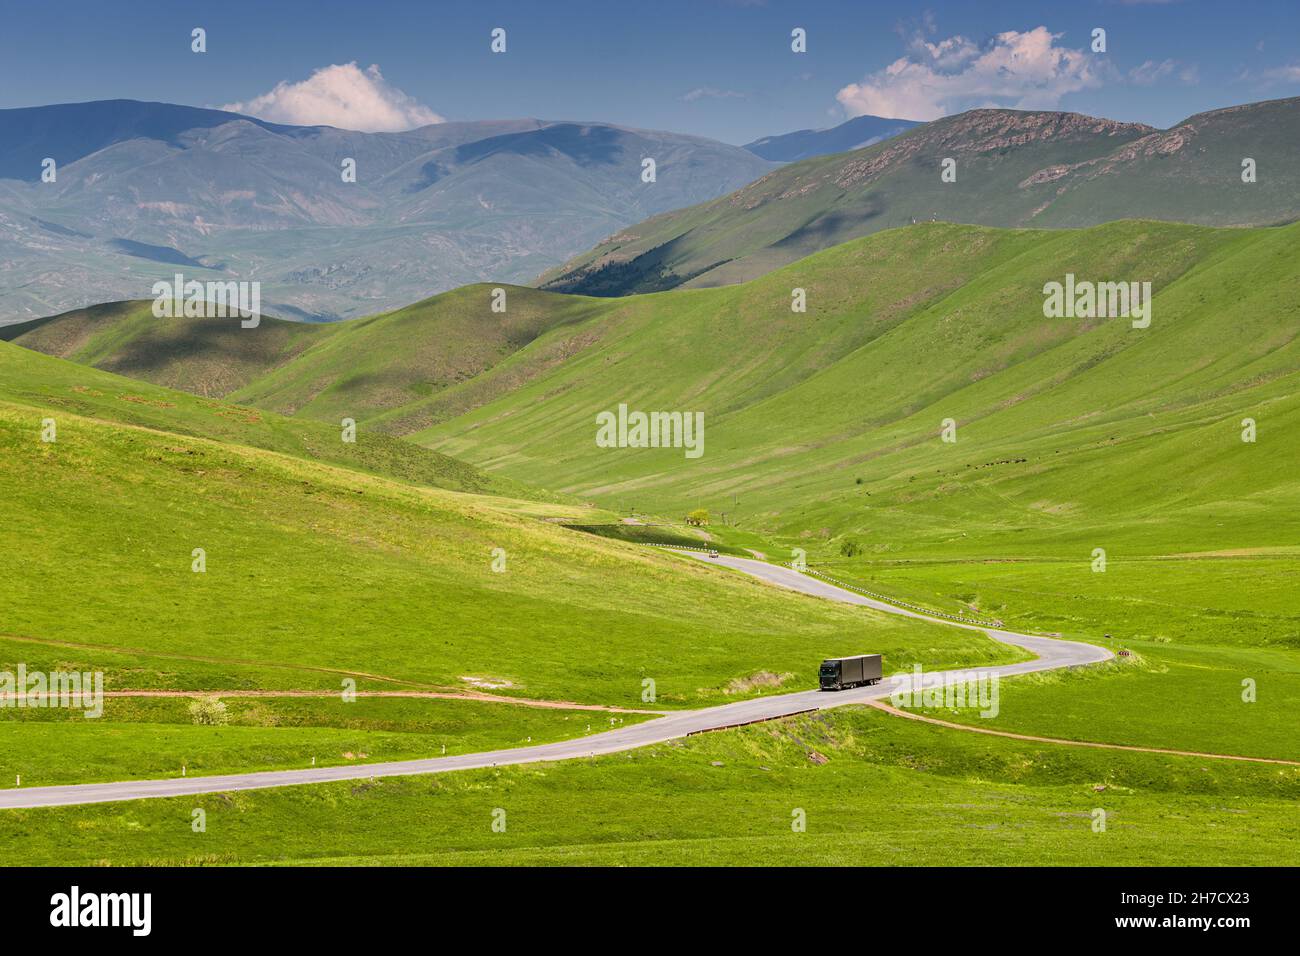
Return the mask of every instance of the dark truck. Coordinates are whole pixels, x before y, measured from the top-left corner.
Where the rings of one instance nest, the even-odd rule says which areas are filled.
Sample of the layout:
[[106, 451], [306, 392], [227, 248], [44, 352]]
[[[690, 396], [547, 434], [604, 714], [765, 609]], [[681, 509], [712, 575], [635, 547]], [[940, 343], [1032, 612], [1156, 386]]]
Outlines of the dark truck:
[[879, 682], [882, 678], [882, 658], [880, 654], [867, 654], [848, 657], [825, 659], [820, 668], [820, 689], [825, 690], [840, 690]]

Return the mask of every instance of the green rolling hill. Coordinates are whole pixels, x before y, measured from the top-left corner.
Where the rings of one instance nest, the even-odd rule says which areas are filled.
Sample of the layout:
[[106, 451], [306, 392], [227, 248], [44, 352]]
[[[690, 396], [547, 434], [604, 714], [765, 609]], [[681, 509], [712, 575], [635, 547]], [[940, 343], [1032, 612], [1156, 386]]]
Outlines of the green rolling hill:
[[[463, 287], [386, 314], [329, 324], [291, 322], [263, 316], [255, 328], [242, 328], [238, 319], [155, 319], [148, 301], [110, 303], [0, 328], [0, 338], [39, 352], [204, 397], [223, 398], [287, 415], [338, 422], [347, 416], [387, 432], [410, 432], [446, 417], [437, 397], [448, 387], [471, 381], [544, 333], [578, 324], [606, 307], [601, 301], [558, 296], [524, 287], [482, 284]], [[506, 288], [506, 312], [492, 310], [493, 290]], [[550, 361], [563, 360], [564, 349]]]
[[[1291, 435], [1300, 424], [1300, 225], [1248, 230], [1128, 220], [1083, 230], [1009, 230], [926, 223], [841, 244], [745, 284], [613, 299], [590, 348], [475, 410], [411, 437], [488, 469], [610, 506], [678, 516], [698, 506], [766, 539], [773, 560], [803, 548], [811, 565], [843, 580], [923, 605], [995, 617], [1027, 629], [1113, 643], [1134, 653], [1134, 665], [1067, 677], [1012, 683], [997, 725], [1014, 732], [1183, 746], [1225, 753], [1290, 753], [1283, 714], [1300, 703], [1300, 621], [1292, 586], [1300, 567], [1300, 487]], [[641, 410], [702, 411], [706, 422], [705, 453], [689, 460], [680, 449], [598, 448], [595, 415], [619, 402]], [[1126, 319], [1048, 319], [1042, 288], [1069, 272], [1082, 279], [1151, 281], [1152, 323], [1137, 329]], [[1243, 704], [1243, 681], [1269, 687], [1267, 707]], [[489, 392], [492, 378], [528, 362], [527, 348], [476, 385]], [[807, 291], [808, 312], [790, 312], [791, 288]], [[956, 423], [955, 443], [940, 438], [947, 419]], [[1248, 418], [1256, 440], [1242, 441]]]
[[[0, 606], [0, 669], [101, 671], [106, 690], [163, 693], [157, 697], [110, 697], [98, 721], [64, 710], [4, 710], [0, 734], [5, 769], [29, 785], [225, 772], [423, 756], [573, 737], [645, 715], [592, 713], [564, 706], [569, 702], [656, 709], [726, 702], [770, 688], [811, 688], [820, 658], [866, 641], [901, 668], [916, 662], [977, 665], [1019, 656], [980, 635], [807, 598], [655, 550], [569, 530], [555, 521], [610, 520], [607, 512], [503, 496], [523, 489], [411, 444], [406, 458], [383, 456], [396, 437], [333, 451], [321, 443], [331, 427], [195, 397], [0, 343], [0, 493], [7, 504], [0, 536], [0, 572], [8, 582]], [[410, 698], [338, 700], [346, 677], [362, 691], [476, 692], [554, 702], [553, 708]], [[187, 694], [225, 697], [230, 725], [204, 727], [190, 719]], [[40, 440], [46, 418], [57, 423], [56, 441]], [[196, 547], [206, 552], [203, 574], [192, 569]]]
[[[1068, 113], [977, 110], [928, 123], [869, 148], [810, 159], [777, 170], [725, 197], [660, 215], [623, 230], [540, 278], [541, 288], [605, 296], [742, 282], [838, 243], [885, 229], [933, 219], [994, 226], [1083, 227], [1120, 219], [1141, 218], [1215, 225], [1269, 225], [1300, 217], [1300, 97], [1244, 105], [1193, 116], [1168, 131]], [[1256, 160], [1257, 182], [1242, 183], [1242, 160]], [[956, 181], [941, 181], [941, 164], [947, 157], [956, 160]]]
[[[475, 379], [549, 331], [562, 337], [567, 329], [595, 315], [601, 304], [574, 297], [558, 297], [524, 287], [478, 284], [458, 289], [383, 315], [342, 323], [336, 332], [305, 353], [237, 391], [231, 398], [288, 414], [336, 420], [345, 415], [391, 432], [406, 433], [432, 424], [438, 396], [447, 389]], [[493, 289], [506, 289], [505, 312], [492, 311]]]
[[242, 328], [239, 319], [157, 319], [152, 313], [151, 300], [107, 303], [22, 323], [0, 326], [0, 339], [84, 365], [213, 398], [221, 398], [258, 379], [339, 330], [343, 326], [286, 321], [262, 315], [256, 328]]
[[[947, 544], [959, 522], [969, 554], [1028, 549], [1096, 528], [1142, 538], [1147, 549], [1239, 547], [1239, 526], [1218, 523], [1185, 542], [1180, 530], [1189, 514], [1250, 490], [1268, 494], [1291, 487], [1277, 428], [1294, 414], [1297, 226], [1240, 230], [1138, 221], [1077, 230], [1008, 230], [927, 222], [845, 243], [745, 284], [608, 300], [509, 288], [506, 314], [490, 311], [491, 286], [470, 286], [386, 315], [297, 334], [278, 323], [209, 336], [202, 322], [126, 320], [72, 313], [17, 335], [14, 341], [38, 347], [87, 338], [90, 344], [62, 350], [71, 357], [196, 388], [131, 357], [176, 338], [206, 366], [219, 366], [228, 343], [263, 334], [274, 344], [260, 368], [233, 352], [231, 401], [328, 423], [355, 416], [366, 434], [397, 433], [502, 477], [611, 505], [674, 514], [695, 506], [735, 513], [766, 534], [823, 537], [871, 531], [885, 550]], [[1150, 281], [1155, 295], [1150, 329], [1133, 329], [1126, 320], [1045, 319], [1042, 287], [1071, 271], [1081, 279]], [[595, 443], [595, 416], [621, 402], [634, 409], [703, 412], [708, 427], [704, 457], [688, 460], [680, 449], [603, 449]], [[1209, 457], [1194, 488], [1172, 479], [1200, 448]], [[1241, 443], [1240, 420], [1259, 420], [1260, 441]], [[940, 423], [951, 417], [959, 426], [955, 445], [939, 441]], [[790, 311], [794, 288], [806, 290], [808, 312]], [[1278, 544], [1289, 526], [1274, 523]]]
[[[812, 684], [816, 660], [851, 643], [885, 652], [891, 666], [986, 663], [1007, 652], [978, 635], [805, 599], [637, 545], [642, 528], [611, 524], [626, 507], [673, 517], [700, 505], [714, 513], [713, 535], [786, 559], [799, 546], [816, 569], [895, 597], [1132, 651], [1109, 666], [1006, 682], [996, 730], [1294, 760], [1288, 715], [1300, 704], [1300, 618], [1294, 604], [1300, 488], [1290, 436], [1300, 422], [1298, 225], [1243, 230], [1129, 220], [1083, 230], [1004, 229], [925, 222], [840, 244], [743, 284], [603, 299], [510, 288], [506, 315], [490, 312], [490, 286], [469, 286], [397, 312], [322, 329], [266, 323], [268, 353], [244, 349], [241, 330], [181, 321], [157, 330], [130, 305], [50, 319], [0, 346], [0, 492], [10, 504], [0, 543], [6, 598], [0, 664], [105, 670], [109, 688], [336, 691], [345, 673], [363, 689], [430, 688], [639, 707], [644, 678], [657, 680], [657, 706], [692, 706]], [[914, 831], [917, 817], [997, 799], [926, 838], [935, 851], [1005, 848], [1004, 827], [1021, 834], [1016, 856], [1056, 862], [1284, 860], [1295, 781], [1271, 766], [1070, 748], [972, 735], [848, 709], [588, 762], [457, 776], [434, 788], [451, 829], [510, 794], [547, 835], [438, 857], [599, 862], [824, 860], [827, 852], [760, 836], [767, 824], [788, 833], [787, 808], [761, 816], [776, 789], [823, 813], [886, 820], [892, 841]], [[179, 700], [112, 699], [100, 724], [26, 713], [0, 722], [0, 747], [27, 784], [260, 768], [385, 759], [573, 736], [602, 726], [606, 716], [434, 700], [230, 699], [231, 727], [194, 726]], [[404, 841], [381, 836], [429, 813], [430, 783], [403, 779], [372, 788], [302, 788], [247, 797], [253, 820], [213, 851], [224, 861], [322, 859], [315, 830], [354, 826], [359, 860], [413, 860]], [[95, 861], [191, 860], [193, 851], [160, 822], [174, 807], [35, 812], [11, 827], [101, 826]], [[1070, 272], [1082, 279], [1150, 281], [1155, 295], [1148, 329], [1121, 319], [1046, 319], [1042, 287]], [[595, 415], [622, 402], [636, 409], [704, 412], [705, 452], [597, 447]], [[593, 845], [585, 824], [564, 829], [572, 789], [596, 792], [605, 818], [632, 821]], [[1101, 856], [1086, 818], [1099, 794], [1122, 814], [1124, 845]], [[205, 377], [230, 367], [220, 400], [185, 376], [187, 348]], [[898, 859], [873, 830], [844, 862]], [[357, 408], [358, 444], [340, 443], [338, 417]], [[645, 821], [626, 808], [647, 801], [673, 810]], [[42, 418], [58, 420], [58, 443], [38, 441]], [[191, 572], [191, 548], [206, 548], [208, 571]], [[805, 289], [808, 312], [791, 312], [791, 289]], [[1243, 703], [1244, 679], [1259, 682], [1258, 703]], [[491, 571], [496, 547], [509, 557], [505, 574]], [[1105, 573], [1090, 569], [1097, 547], [1108, 552]], [[956, 421], [956, 442], [940, 440], [944, 419]], [[1256, 442], [1241, 441], [1244, 418], [1255, 420]], [[76, 362], [17, 346], [61, 349]]]
[[[1023, 628], [1116, 644], [1135, 653], [1136, 665], [1070, 679], [1012, 682], [996, 726], [1016, 732], [1182, 746], [1227, 753], [1290, 753], [1282, 715], [1300, 702], [1300, 617], [1292, 594], [1300, 563], [1300, 486], [1291, 434], [1300, 424], [1300, 273], [1295, 252], [1300, 226], [1241, 230], [1138, 221], [1067, 231], [1009, 230], [927, 223], [842, 244], [746, 284], [615, 299], [594, 347], [518, 390], [412, 437], [490, 470], [576, 494], [609, 506], [678, 515], [698, 506], [765, 537], [774, 560], [803, 548], [812, 567], [872, 590], [948, 611], [989, 615]], [[702, 410], [706, 424], [705, 454], [688, 460], [680, 449], [610, 449], [595, 445], [595, 414], [621, 400], [636, 410]], [[1043, 315], [1043, 286], [1071, 272], [1082, 278], [1151, 281], [1152, 323], [1142, 330], [1124, 319], [1049, 319]], [[1269, 687], [1268, 707], [1242, 704], [1246, 680]], [[807, 289], [808, 313], [790, 312], [790, 289]], [[940, 439], [946, 419], [956, 422], [956, 442]], [[1254, 421], [1255, 442], [1242, 441], [1246, 419]]]
[[251, 407], [184, 393], [82, 366], [7, 343], [0, 343], [0, 399], [40, 408], [57, 422], [65, 414], [258, 449], [421, 485], [471, 493], [496, 494], [535, 499], [553, 499], [502, 476], [489, 476], [469, 464], [385, 434], [359, 427], [355, 442], [343, 442], [341, 427], [311, 420], [290, 418]]
[[[1083, 231], [1052, 232], [925, 224], [846, 243], [744, 285], [628, 298], [591, 321], [593, 346], [490, 403], [412, 437], [493, 471], [611, 504], [671, 511], [697, 506], [738, 512], [771, 532], [794, 534], [871, 530], [883, 540], [904, 539], [911, 551], [965, 530], [968, 554], [1001, 553], [1093, 527], [1142, 539], [1146, 546], [1228, 547], [1243, 534], [1241, 526], [1217, 522], [1186, 541], [1172, 531], [1194, 511], [1257, 493], [1294, 493], [1283, 431], [1297, 414], [1297, 276], [1294, 250], [1300, 226], [1249, 231], [1124, 221]], [[1155, 290], [1151, 328], [1134, 330], [1127, 320], [1045, 319], [1042, 287], [1070, 272], [1085, 277], [1147, 280]], [[695, 461], [671, 449], [604, 449], [594, 443], [596, 414], [621, 400], [634, 409], [703, 411], [707, 429], [706, 453]], [[1272, 439], [1242, 444], [1240, 421], [1253, 416]], [[527, 348], [483, 377], [507, 376], [529, 360]], [[791, 288], [807, 289], [808, 313], [791, 312]], [[1194, 486], [1182, 480], [1189, 455], [1203, 456]], [[1282, 545], [1292, 529], [1282, 516], [1267, 535]], [[941, 422], [957, 421], [957, 443], [940, 442]]]
[[[1047, 563], [1023, 569], [1022, 591], [1052, 580], [1098, 548], [1151, 562], [1186, 554], [1235, 557], [1234, 563], [1192, 560], [1174, 587], [1205, 596], [1182, 610], [1125, 608], [1122, 614], [1153, 635], [1177, 617], [1184, 632], [1254, 633], [1289, 642], [1297, 629], [1277, 586], [1295, 561], [1293, 454], [1282, 438], [1297, 414], [1295, 226], [1242, 230], [1138, 221], [1077, 230], [1011, 230], [926, 222], [842, 244], [745, 284], [602, 300], [509, 287], [506, 314], [490, 311], [491, 286], [470, 286], [383, 316], [342, 324], [261, 376], [235, 361], [245, 384], [225, 400], [254, 406], [272, 431], [316, 429], [310, 448], [351, 455], [337, 440], [340, 416], [357, 417], [365, 443], [402, 459], [400, 477], [419, 476], [424, 446], [478, 470], [449, 484], [528, 498], [532, 487], [620, 511], [634, 509], [675, 518], [699, 506], [742, 526], [745, 546], [803, 547], [811, 556], [938, 607], [988, 604], [995, 613], [1050, 630], [1076, 625], [1084, 636], [1106, 631], [1116, 579], [1091, 595], [1088, 613], [1070, 614], [1050, 595], [1017, 603], [1009, 568], [971, 576], [971, 563], [994, 558]], [[1045, 319], [1042, 287], [1070, 272], [1082, 278], [1150, 281], [1154, 292], [1152, 325], [1137, 330], [1126, 320]], [[635, 410], [703, 412], [706, 424], [705, 454], [692, 460], [679, 449], [609, 449], [596, 445], [596, 415], [622, 402]], [[75, 354], [116, 368], [154, 332], [122, 337], [109, 317], [106, 330]], [[1242, 587], [1269, 598], [1263, 617], [1217, 620], [1194, 609], [1236, 607], [1229, 594]], [[87, 320], [72, 313], [17, 336], [17, 343], [72, 340]], [[300, 454], [304, 439], [265, 438], [243, 442]], [[221, 339], [197, 335], [213, 368], [221, 363]], [[906, 562], [954, 562], [937, 578]], [[793, 288], [806, 290], [808, 312], [790, 311]], [[1256, 420], [1258, 441], [1241, 442], [1242, 420]], [[944, 420], [956, 422], [956, 443], [939, 440]], [[67, 391], [59, 400], [87, 402], [87, 394]], [[185, 322], [174, 320], [167, 333], [184, 337]], [[1145, 568], [1163, 581], [1167, 564]], [[842, 547], [863, 556], [845, 563]]]
[[[901, 662], [935, 654], [974, 663], [1010, 653], [983, 637], [809, 599], [652, 550], [566, 529], [545, 518], [600, 518], [589, 509], [503, 497], [520, 486], [475, 479], [475, 470], [413, 445], [411, 456], [461, 469], [436, 486], [431, 476], [356, 461], [315, 445], [316, 425], [187, 396], [0, 343], [0, 483], [9, 516], [0, 535], [0, 566], [8, 581], [0, 637], [0, 666], [53, 656], [82, 670], [103, 669], [109, 688], [337, 688], [339, 673], [362, 675], [363, 686], [474, 689], [467, 677], [484, 680], [508, 695], [639, 706], [646, 676], [656, 679], [660, 705], [728, 700], [728, 683], [764, 670], [789, 675], [790, 686], [815, 686], [817, 663], [832, 647], [867, 633]], [[192, 549], [206, 549], [207, 572], [191, 571]], [[39, 439], [46, 417], [57, 422], [57, 441]], [[742, 621], [728, 609], [744, 604], [756, 613]], [[50, 587], [77, 600], [42, 600]], [[504, 571], [492, 568], [496, 547], [506, 554]]]

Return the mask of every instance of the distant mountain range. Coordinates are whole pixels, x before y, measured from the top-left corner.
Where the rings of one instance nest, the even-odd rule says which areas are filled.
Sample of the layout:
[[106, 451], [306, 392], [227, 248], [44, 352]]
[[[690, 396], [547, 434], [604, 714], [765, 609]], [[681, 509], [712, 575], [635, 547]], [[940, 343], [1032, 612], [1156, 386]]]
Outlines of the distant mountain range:
[[[100, 302], [148, 295], [152, 283], [182, 267], [200, 279], [260, 279], [263, 307], [279, 315], [316, 320], [371, 314], [476, 280], [525, 281], [628, 224], [732, 191], [774, 168], [748, 150], [707, 139], [603, 124], [530, 119], [439, 124], [400, 133], [363, 133], [327, 127], [289, 127], [227, 112], [158, 103], [117, 100], [0, 111], [0, 324]], [[55, 183], [41, 182], [42, 161], [48, 156], [58, 163]], [[656, 160], [655, 182], [641, 181], [644, 158]], [[343, 182], [342, 162], [356, 160], [356, 183]]]
[[[620, 295], [673, 288], [715, 286], [745, 281], [827, 247], [884, 229], [930, 220], [997, 226], [1082, 227], [1115, 220], [1140, 218], [1214, 225], [1269, 225], [1300, 218], [1300, 97], [1239, 106], [1196, 115], [1168, 130], [1062, 112], [977, 110], [931, 122], [866, 149], [810, 159], [780, 168], [727, 196], [653, 218], [618, 233], [538, 280], [541, 289], [596, 295]], [[954, 160], [955, 181], [944, 182], [941, 173], [945, 159]], [[1243, 162], [1253, 159], [1256, 182], [1243, 182]]]
[[[0, 325], [106, 301], [145, 298], [154, 282], [182, 269], [190, 279], [259, 279], [263, 311], [289, 319], [332, 320], [392, 310], [444, 290], [480, 281], [535, 284], [546, 290], [605, 296], [741, 282], [835, 244], [888, 228], [932, 220], [999, 226], [1080, 227], [1132, 217], [1218, 225], [1267, 225], [1300, 218], [1300, 98], [1239, 106], [1197, 115], [1168, 130], [1055, 111], [977, 110], [924, 124], [862, 116], [834, 128], [767, 137], [741, 149], [703, 138], [599, 124], [528, 119], [437, 124], [401, 133], [362, 133], [326, 127], [285, 126], [217, 110], [120, 100], [0, 111]], [[59, 163], [56, 182], [40, 182], [41, 163], [49, 155]], [[357, 182], [343, 182], [341, 163], [356, 160]], [[656, 160], [655, 182], [642, 181], [643, 159]], [[1256, 182], [1242, 182], [1242, 164], [1253, 160]], [[954, 182], [940, 177], [948, 159], [954, 161]], [[847, 144], [861, 148], [799, 159]]]
[[765, 159], [775, 162], [794, 162], [819, 156], [864, 148], [893, 137], [921, 124], [917, 121], [894, 119], [863, 115], [828, 129], [806, 129], [786, 134], [766, 137], [747, 144], [744, 148]]

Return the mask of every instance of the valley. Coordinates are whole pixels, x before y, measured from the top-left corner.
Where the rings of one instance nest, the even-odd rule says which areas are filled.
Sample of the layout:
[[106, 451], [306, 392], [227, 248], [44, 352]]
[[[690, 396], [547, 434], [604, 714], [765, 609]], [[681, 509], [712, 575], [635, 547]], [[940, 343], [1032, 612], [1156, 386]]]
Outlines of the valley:
[[[1207, 114], [1167, 131], [1073, 114], [983, 109], [898, 131], [888, 141], [791, 163], [702, 206], [673, 210], [629, 228], [533, 287], [520, 272], [316, 324], [269, 295], [255, 322], [153, 314], [149, 299], [114, 300], [0, 326], [0, 575], [9, 582], [0, 624], [0, 669], [102, 671], [108, 693], [102, 718], [0, 707], [0, 847], [36, 839], [32, 860], [98, 864], [1289, 863], [1299, 795], [1293, 715], [1300, 702], [1299, 485], [1290, 435], [1300, 414], [1298, 226], [1277, 192], [1287, 176], [1214, 214], [1184, 215], [1156, 157], [1185, 165], [1190, 202], [1218, 193], [1198, 177], [1253, 130], [1274, 169], [1290, 100]], [[885, 687], [830, 698], [816, 690], [823, 657], [881, 653], [888, 673], [980, 670], [1004, 677], [997, 716], [941, 707], [927, 724], [864, 705]], [[545, 123], [439, 141], [455, 165], [395, 165], [393, 183], [424, 175], [430, 187], [492, 157], [574, 154], [606, 136]], [[983, 192], [915, 216], [912, 204], [945, 198], [930, 159], [957, 153], [953, 186], [986, 179]], [[109, 784], [115, 803], [38, 807], [41, 788]], [[206, 777], [269, 773], [275, 788], [212, 792]], [[1122, 208], [1098, 198], [1115, 182], [1142, 199]], [[514, 822], [505, 837], [478, 824], [503, 807]], [[189, 813], [206, 808], [216, 825], [191, 840]], [[94, 840], [58, 851], [56, 833], [73, 827]], [[1031, 656], [1092, 649], [1041, 670]], [[1074, 308], [1081, 283], [1096, 281], [1094, 307]], [[291, 135], [258, 123], [238, 135]]]

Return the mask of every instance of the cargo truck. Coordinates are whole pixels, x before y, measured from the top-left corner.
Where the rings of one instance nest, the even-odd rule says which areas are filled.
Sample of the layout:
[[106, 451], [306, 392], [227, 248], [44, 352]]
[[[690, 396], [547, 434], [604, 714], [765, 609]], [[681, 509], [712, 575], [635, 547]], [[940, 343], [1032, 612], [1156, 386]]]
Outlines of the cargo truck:
[[882, 656], [878, 654], [866, 654], [847, 657], [826, 659], [822, 662], [819, 673], [821, 690], [838, 690], [878, 683], [882, 678]]

